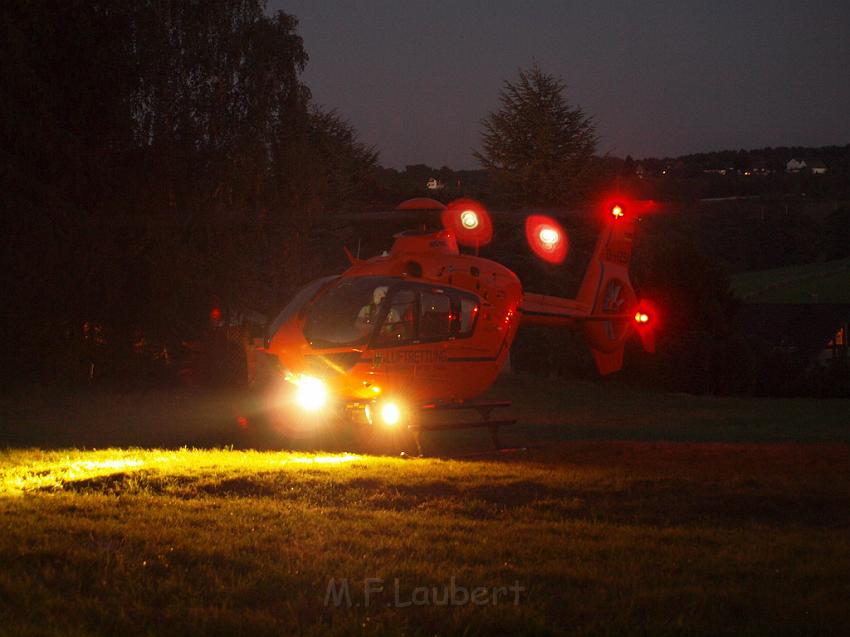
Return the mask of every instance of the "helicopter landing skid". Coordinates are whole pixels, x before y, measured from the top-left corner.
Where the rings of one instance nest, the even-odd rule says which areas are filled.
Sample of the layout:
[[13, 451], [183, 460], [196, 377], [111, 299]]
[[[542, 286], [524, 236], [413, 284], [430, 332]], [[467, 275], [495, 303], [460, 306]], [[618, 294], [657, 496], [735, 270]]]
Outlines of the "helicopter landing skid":
[[494, 401], [482, 403], [451, 403], [429, 404], [422, 407], [422, 412], [452, 410], [476, 410], [482, 419], [481, 421], [473, 421], [445, 423], [425, 423], [419, 422], [409, 425], [408, 429], [412, 434], [417, 448], [417, 452], [420, 457], [423, 455], [421, 443], [421, 433], [428, 431], [440, 431], [477, 428], [488, 428], [495, 448], [500, 451], [505, 449], [498, 436], [500, 427], [515, 424], [517, 419], [490, 420], [493, 410], [512, 406], [510, 401]]

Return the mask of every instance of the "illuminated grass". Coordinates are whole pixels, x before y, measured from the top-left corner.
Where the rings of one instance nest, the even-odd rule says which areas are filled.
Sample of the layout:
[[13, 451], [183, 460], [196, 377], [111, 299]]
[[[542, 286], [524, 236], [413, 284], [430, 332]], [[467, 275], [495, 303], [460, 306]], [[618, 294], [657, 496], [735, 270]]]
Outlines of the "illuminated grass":
[[190, 450], [185, 448], [178, 450], [111, 449], [96, 451], [71, 450], [64, 452], [32, 450], [8, 450], [0, 456], [0, 496], [22, 495], [28, 493], [61, 490], [68, 485], [92, 483], [103, 477], [131, 480], [156, 474], [160, 480], [165, 481], [174, 476], [193, 476], [208, 473], [231, 473], [281, 470], [287, 466], [332, 465], [359, 460], [361, 456], [350, 454], [263, 453], [255, 452], [229, 452], [225, 450]]
[[[375, 456], [219, 450], [190, 450], [8, 451], [0, 454], [0, 613], [6, 634], [295, 634], [707, 634], [839, 634], [850, 619], [845, 601], [850, 585], [850, 449], [846, 444], [598, 442], [584, 440], [487, 460], [406, 460]], [[520, 582], [525, 588], [518, 605], [388, 608], [394, 579], [399, 578], [403, 600], [409, 600], [414, 587], [446, 585], [453, 576], [460, 585], [498, 587]], [[361, 600], [365, 578], [385, 578], [389, 592], [370, 607], [330, 608], [323, 605], [329, 578], [349, 578], [354, 602]]]
[[[503, 433], [507, 443], [532, 445], [527, 453], [477, 455], [471, 458], [406, 460], [369, 455], [344, 439], [326, 438], [328, 453], [223, 449], [224, 444], [281, 446], [280, 439], [263, 439], [235, 424], [252, 407], [238, 396], [172, 393], [63, 395], [48, 391], [5, 400], [0, 433], [5, 439], [54, 449], [8, 449], [0, 454], [0, 634], [220, 634], [410, 634], [519, 634], [634, 635], [843, 634], [850, 618], [850, 450], [850, 401], [778, 400], [699, 397], [638, 392], [614, 383], [545, 381], [522, 375], [499, 380], [492, 397], [513, 399], [521, 425]], [[526, 588], [518, 605], [386, 607], [396, 577], [406, 600], [418, 586], [503, 587], [518, 582]], [[389, 592], [371, 607], [331, 608], [323, 604], [329, 578], [349, 578], [353, 602], [361, 601], [365, 578], [384, 578]], [[434, 455], [487, 451], [487, 432], [473, 431], [428, 435], [424, 446]], [[194, 449], [181, 446], [207, 443], [219, 448]], [[84, 451], [79, 445], [112, 447]]]

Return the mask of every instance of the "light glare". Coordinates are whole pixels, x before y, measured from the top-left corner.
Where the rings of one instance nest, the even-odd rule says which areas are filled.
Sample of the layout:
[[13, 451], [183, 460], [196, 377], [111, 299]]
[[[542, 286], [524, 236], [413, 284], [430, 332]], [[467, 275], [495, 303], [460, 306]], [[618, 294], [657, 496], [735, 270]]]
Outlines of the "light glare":
[[460, 217], [461, 225], [465, 228], [471, 230], [477, 228], [479, 224], [478, 216], [475, 211], [471, 210], [466, 210], [461, 213]]
[[320, 379], [308, 376], [303, 376], [298, 383], [296, 395], [296, 399], [298, 403], [304, 410], [313, 412], [322, 408], [325, 404], [327, 400], [327, 389], [324, 383]]
[[388, 402], [382, 405], [381, 410], [381, 418], [385, 425], [394, 426], [399, 423], [401, 416], [401, 411], [396, 403]]
[[552, 228], [542, 228], [539, 233], [539, 237], [541, 242], [546, 248], [551, 250], [558, 242], [560, 237], [558, 231]]

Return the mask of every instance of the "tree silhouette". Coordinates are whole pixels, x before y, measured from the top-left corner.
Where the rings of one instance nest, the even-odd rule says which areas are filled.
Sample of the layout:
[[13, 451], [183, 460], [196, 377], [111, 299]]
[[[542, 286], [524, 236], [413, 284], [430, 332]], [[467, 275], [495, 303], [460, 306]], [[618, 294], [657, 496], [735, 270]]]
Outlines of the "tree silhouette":
[[314, 107], [300, 76], [308, 58], [294, 18], [282, 12], [266, 13], [264, 0], [215, 0], [169, 3], [134, 0], [106, 2], [12, 0], [0, 4], [0, 205], [0, 286], [16, 302], [5, 304], [0, 316], [0, 378], [72, 377], [80, 367], [88, 326], [97, 326], [114, 362], [131, 360], [140, 334], [148, 341], [179, 343], [206, 328], [213, 295], [223, 307], [275, 311], [291, 291], [318, 274], [321, 252], [311, 248], [309, 233], [320, 215], [365, 199], [377, 156], [341, 117]]
[[496, 191], [511, 205], [528, 206], [565, 206], [580, 198], [586, 188], [590, 174], [592, 157], [598, 141], [592, 119], [579, 107], [570, 105], [563, 95], [566, 84], [535, 66], [528, 70], [520, 70], [516, 82], [506, 81], [499, 97], [501, 108], [488, 114], [482, 123], [482, 149], [474, 155], [492, 174]]

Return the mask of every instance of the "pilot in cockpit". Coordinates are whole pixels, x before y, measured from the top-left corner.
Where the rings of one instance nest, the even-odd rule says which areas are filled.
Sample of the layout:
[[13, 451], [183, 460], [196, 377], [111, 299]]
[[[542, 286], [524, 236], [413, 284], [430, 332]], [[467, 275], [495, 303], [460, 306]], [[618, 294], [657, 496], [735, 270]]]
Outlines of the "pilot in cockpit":
[[371, 330], [378, 318], [378, 314], [380, 306], [387, 294], [388, 290], [388, 286], [379, 286], [374, 289], [371, 302], [363, 306], [359, 312], [355, 323], [358, 329], [364, 332]]

